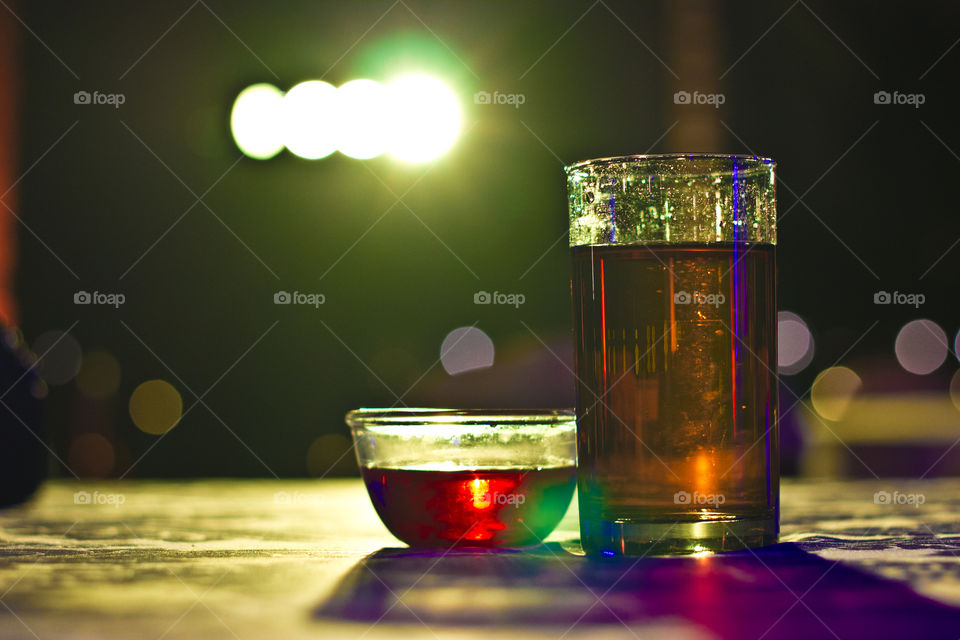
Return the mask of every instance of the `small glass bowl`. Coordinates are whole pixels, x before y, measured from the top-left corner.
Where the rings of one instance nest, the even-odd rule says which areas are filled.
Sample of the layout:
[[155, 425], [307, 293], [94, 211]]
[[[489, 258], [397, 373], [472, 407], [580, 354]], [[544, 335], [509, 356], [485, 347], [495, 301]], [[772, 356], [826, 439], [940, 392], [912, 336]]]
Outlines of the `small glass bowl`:
[[351, 430], [363, 479], [379, 517], [394, 536], [412, 546], [441, 547], [511, 547], [537, 545], [559, 524], [569, 505], [576, 483], [576, 424], [573, 410], [488, 409], [364, 409], [349, 412], [345, 419]]

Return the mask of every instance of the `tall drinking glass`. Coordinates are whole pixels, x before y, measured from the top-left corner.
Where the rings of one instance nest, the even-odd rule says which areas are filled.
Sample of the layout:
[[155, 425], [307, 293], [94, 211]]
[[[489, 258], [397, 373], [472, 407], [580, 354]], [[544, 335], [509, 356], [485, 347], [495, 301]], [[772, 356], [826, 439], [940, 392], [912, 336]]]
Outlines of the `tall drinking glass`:
[[585, 161], [567, 167], [577, 390], [578, 475], [581, 542], [588, 555], [625, 555], [690, 553], [760, 546], [776, 542], [779, 526], [779, 459], [777, 425], [775, 240], [776, 236], [774, 160], [755, 156], [706, 154], [628, 156]]

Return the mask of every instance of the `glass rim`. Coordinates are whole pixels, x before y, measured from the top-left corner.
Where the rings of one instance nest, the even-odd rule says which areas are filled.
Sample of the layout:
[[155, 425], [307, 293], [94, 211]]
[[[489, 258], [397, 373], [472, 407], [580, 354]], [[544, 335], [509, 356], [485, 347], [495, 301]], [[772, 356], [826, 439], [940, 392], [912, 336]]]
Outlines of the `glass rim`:
[[[737, 160], [754, 163], [756, 167], [765, 166], [776, 167], [776, 161], [771, 157], [748, 154], [728, 154], [708, 152], [696, 152], [694, 153], [637, 154], [594, 158], [581, 161], [565, 166], [564, 171], [568, 174], [576, 170], [589, 166], [603, 166], [615, 163], [666, 160], [686, 160], [690, 161], [709, 160]], [[710, 171], [702, 173], [715, 173]]]
[[501, 427], [564, 424], [575, 420], [575, 410], [571, 408], [557, 409], [529, 408], [520, 409], [438, 408], [408, 407], [410, 408], [361, 408], [348, 412], [345, 417], [346, 424], [352, 428], [387, 426], [408, 426], [412, 427], [425, 425], [474, 426], [492, 428]]

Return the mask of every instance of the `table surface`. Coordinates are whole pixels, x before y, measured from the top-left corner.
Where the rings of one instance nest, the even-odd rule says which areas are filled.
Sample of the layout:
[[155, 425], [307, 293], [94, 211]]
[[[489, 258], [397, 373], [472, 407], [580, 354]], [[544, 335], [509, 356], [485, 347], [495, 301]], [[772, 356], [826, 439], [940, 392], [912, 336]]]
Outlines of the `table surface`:
[[[49, 482], [29, 504], [0, 512], [0, 637], [7, 638], [396, 638], [488, 638], [492, 636], [539, 638], [749, 638], [960, 637], [960, 480], [837, 482], [784, 481], [781, 544], [766, 549], [700, 557], [590, 561], [571, 552], [578, 531], [575, 505], [546, 544], [533, 550], [490, 553], [431, 553], [405, 549], [380, 525], [359, 479], [309, 481], [205, 480], [190, 482]], [[89, 503], [75, 500], [75, 492], [87, 492]]]

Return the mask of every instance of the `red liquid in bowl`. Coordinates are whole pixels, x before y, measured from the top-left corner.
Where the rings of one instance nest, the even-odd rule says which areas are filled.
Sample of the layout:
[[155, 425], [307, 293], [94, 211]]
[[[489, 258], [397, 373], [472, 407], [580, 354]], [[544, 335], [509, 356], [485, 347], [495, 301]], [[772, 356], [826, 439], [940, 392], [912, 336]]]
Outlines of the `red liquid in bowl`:
[[362, 474], [372, 501], [381, 519], [394, 536], [413, 546], [469, 546], [496, 547], [538, 545], [559, 523], [569, 505], [576, 483], [575, 466], [543, 469], [492, 469], [457, 471], [374, 468], [363, 469]]

